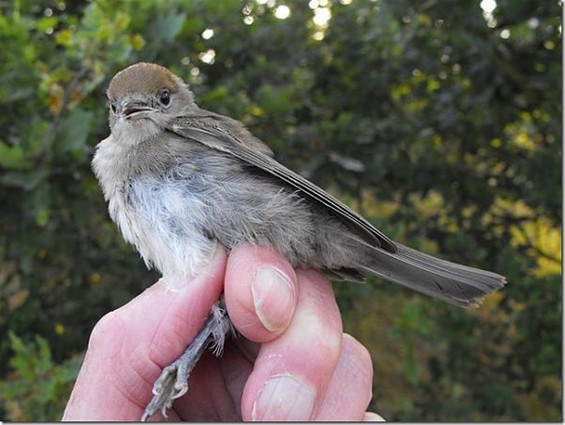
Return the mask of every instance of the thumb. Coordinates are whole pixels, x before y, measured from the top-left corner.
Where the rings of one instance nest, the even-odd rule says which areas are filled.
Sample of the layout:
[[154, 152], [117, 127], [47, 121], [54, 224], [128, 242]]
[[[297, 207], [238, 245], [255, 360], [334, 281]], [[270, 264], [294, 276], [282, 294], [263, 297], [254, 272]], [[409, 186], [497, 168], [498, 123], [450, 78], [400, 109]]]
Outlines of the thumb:
[[146, 351], [144, 357], [155, 363], [161, 368], [167, 366], [183, 353], [200, 329], [211, 310], [213, 305], [220, 297], [223, 291], [224, 277], [227, 257], [223, 248], [218, 243], [216, 251], [208, 264], [199, 274], [196, 278], [177, 289], [170, 289], [162, 279], [124, 307], [113, 313], [123, 316], [121, 320], [126, 328], [137, 329], [139, 335], [134, 335], [136, 341], [131, 341], [130, 345], [143, 345]]
[[152, 386], [164, 367], [181, 355], [197, 333], [211, 309], [222, 293], [227, 255], [219, 244], [212, 259], [200, 274], [177, 291], [169, 290], [161, 280], [125, 305], [103, 317], [96, 325], [91, 335], [86, 355], [65, 411], [63, 420], [100, 420], [104, 419], [123, 420], [138, 420], [151, 396]]

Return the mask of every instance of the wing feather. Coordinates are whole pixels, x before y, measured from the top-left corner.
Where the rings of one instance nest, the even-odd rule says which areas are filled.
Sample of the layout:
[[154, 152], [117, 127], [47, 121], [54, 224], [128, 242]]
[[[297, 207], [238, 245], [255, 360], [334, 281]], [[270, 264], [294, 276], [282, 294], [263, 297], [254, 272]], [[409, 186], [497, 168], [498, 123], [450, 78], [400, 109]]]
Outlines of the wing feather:
[[[258, 143], [263, 145], [261, 141], [255, 138], [240, 124], [223, 116], [202, 110], [199, 115], [175, 117], [168, 125], [167, 130], [189, 140], [203, 144], [213, 149], [230, 154], [249, 164], [258, 168], [279, 179], [286, 184], [302, 192], [319, 205], [331, 211], [337, 217], [352, 231], [370, 244], [384, 249], [393, 253], [398, 252], [395, 243], [356, 212], [305, 178], [283, 166], [268, 154], [271, 151], [267, 148], [257, 149]], [[245, 134], [249, 137], [240, 137]]]

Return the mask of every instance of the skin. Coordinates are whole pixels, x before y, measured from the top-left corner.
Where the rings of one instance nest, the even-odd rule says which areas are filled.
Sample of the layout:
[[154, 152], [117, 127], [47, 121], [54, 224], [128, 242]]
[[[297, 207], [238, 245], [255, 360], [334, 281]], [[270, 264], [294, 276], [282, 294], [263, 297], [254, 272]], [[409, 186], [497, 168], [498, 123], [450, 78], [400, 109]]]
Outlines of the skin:
[[[170, 414], [173, 419], [222, 420], [252, 419], [265, 420], [358, 420], [375, 418], [364, 412], [371, 397], [371, 363], [368, 353], [357, 341], [342, 332], [341, 319], [328, 281], [315, 271], [294, 270], [286, 260], [262, 248], [241, 247], [242, 242], [273, 247], [296, 267], [315, 268], [345, 279], [360, 280], [365, 273], [380, 276], [455, 305], [468, 306], [505, 283], [502, 276], [437, 259], [391, 241], [361, 216], [305, 179], [282, 166], [271, 157], [272, 152], [237, 121], [199, 108], [187, 86], [164, 67], [140, 62], [116, 74], [109, 86], [111, 136], [99, 143], [92, 165], [109, 205], [109, 212], [127, 241], [133, 243], [147, 263], [162, 272], [169, 289], [161, 281], [122, 308], [104, 317], [93, 331], [83, 367], [65, 413], [65, 419], [138, 419], [151, 396], [151, 386], [163, 368], [173, 362], [193, 339], [225, 284], [226, 305], [233, 325], [247, 338], [228, 345], [220, 359], [207, 352], [191, 375], [189, 395], [179, 398]], [[201, 270], [215, 244], [215, 255], [207, 270]], [[234, 249], [228, 260], [219, 245]], [[200, 276], [188, 284], [187, 280], [197, 272]], [[260, 210], [252, 205], [269, 205]]]
[[[242, 246], [233, 250], [229, 257], [219, 245], [211, 261], [197, 278], [175, 293], [160, 283], [154, 285], [127, 304], [103, 317], [94, 328], [83, 364], [62, 420], [139, 420], [150, 397], [153, 384], [163, 368], [180, 355], [198, 331], [211, 308], [224, 288], [228, 312], [237, 330], [246, 337], [228, 341], [223, 356], [217, 359], [211, 352], [206, 352], [191, 376], [189, 393], [175, 401], [168, 413], [168, 420], [214, 420], [218, 421], [253, 420], [383, 420], [379, 415], [365, 411], [371, 398], [372, 364], [367, 350], [356, 340], [342, 331], [341, 319], [330, 284], [319, 272], [293, 269], [283, 257], [267, 249], [253, 246]], [[158, 413], [152, 420], [164, 420]]]

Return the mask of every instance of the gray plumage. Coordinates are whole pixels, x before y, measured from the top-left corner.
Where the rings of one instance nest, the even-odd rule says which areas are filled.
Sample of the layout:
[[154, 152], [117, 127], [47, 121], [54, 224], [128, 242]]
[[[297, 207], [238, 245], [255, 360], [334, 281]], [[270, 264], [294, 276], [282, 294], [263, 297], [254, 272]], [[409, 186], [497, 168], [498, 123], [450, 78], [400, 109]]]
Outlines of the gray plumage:
[[[467, 306], [477, 303], [485, 295], [503, 286], [505, 279], [500, 275], [435, 258], [394, 242], [351, 209], [306, 179], [278, 163], [264, 144], [249, 133], [238, 121], [198, 108], [187, 86], [164, 68], [151, 64], [137, 64], [117, 74], [110, 85], [108, 95], [116, 112], [110, 112], [111, 136], [99, 144], [93, 163], [95, 173], [100, 181], [111, 215], [128, 241], [134, 244], [150, 267], [156, 267], [173, 288], [196, 273], [211, 254], [216, 240], [229, 250], [240, 244], [251, 243], [271, 247], [286, 257], [294, 267], [322, 269], [332, 277], [361, 281], [364, 275], [375, 275], [458, 306]], [[160, 100], [165, 90], [171, 103], [165, 105]]]
[[[177, 288], [187, 283], [199, 273], [213, 255], [216, 244], [221, 244], [228, 250], [245, 243], [262, 245], [278, 251], [295, 267], [319, 269], [334, 278], [359, 281], [366, 275], [375, 275], [458, 306], [476, 305], [483, 296], [503, 286], [505, 279], [500, 275], [435, 258], [394, 242], [354, 211], [303, 177], [291, 171], [273, 159], [271, 150], [237, 121], [199, 108], [187, 86], [180, 79], [161, 66], [140, 62], [127, 68], [112, 78], [107, 94], [110, 102], [110, 136], [98, 144], [93, 161], [93, 168], [108, 204], [110, 216], [117, 224], [125, 239], [136, 247], [148, 266], [158, 269], [168, 287]], [[206, 347], [211, 346], [219, 354], [232, 324], [220, 299], [185, 353], [163, 371], [153, 388], [153, 397], [141, 419], [146, 420], [161, 408], [164, 414], [174, 400], [186, 392], [188, 376]]]

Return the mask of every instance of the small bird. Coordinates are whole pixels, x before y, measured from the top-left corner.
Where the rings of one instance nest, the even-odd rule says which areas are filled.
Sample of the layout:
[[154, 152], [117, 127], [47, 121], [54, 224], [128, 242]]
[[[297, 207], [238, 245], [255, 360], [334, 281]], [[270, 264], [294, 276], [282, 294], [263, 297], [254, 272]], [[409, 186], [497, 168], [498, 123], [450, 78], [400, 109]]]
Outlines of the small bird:
[[[467, 307], [478, 304], [484, 296], [504, 286], [506, 278], [495, 273], [457, 264], [422, 253], [393, 241], [350, 208], [308, 180], [277, 162], [271, 150], [236, 120], [199, 108], [187, 84], [163, 67], [152, 63], [137, 63], [117, 73], [108, 87], [110, 136], [98, 143], [92, 163], [113, 220], [126, 240], [136, 247], [148, 267], [158, 269], [168, 288], [178, 288], [190, 281], [207, 262], [219, 243], [228, 251], [241, 244], [255, 244], [271, 248], [283, 255], [295, 268], [310, 268], [325, 272], [330, 278], [361, 282], [366, 275], [374, 275], [457, 306]], [[164, 370], [153, 388], [154, 396], [141, 419], [146, 420], [160, 409], [165, 413], [175, 399], [187, 392], [189, 375], [204, 350], [211, 346], [220, 354], [226, 336], [232, 327], [221, 298], [193, 342], [182, 356]]]

